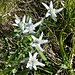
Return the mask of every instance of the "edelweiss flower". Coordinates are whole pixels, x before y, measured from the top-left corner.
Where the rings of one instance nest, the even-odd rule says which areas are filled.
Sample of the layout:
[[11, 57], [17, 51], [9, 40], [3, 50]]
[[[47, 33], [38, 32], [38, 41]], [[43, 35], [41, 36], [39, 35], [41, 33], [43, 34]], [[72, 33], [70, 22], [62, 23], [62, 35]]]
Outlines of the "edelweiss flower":
[[40, 45], [48, 42], [48, 40], [42, 40], [43, 34], [43, 32], [42, 32], [40, 37], [39, 38], [39, 39], [32, 35], [31, 38], [32, 36], [33, 41], [30, 45], [33, 47], [37, 47], [39, 50], [44, 51], [41, 47]]
[[26, 23], [26, 29], [22, 32], [25, 33], [29, 33], [27, 32], [31, 33], [35, 33], [35, 30], [34, 32], [36, 26], [37, 27], [40, 23], [41, 25], [42, 20], [34, 24], [32, 22], [32, 18], [30, 18], [28, 23]]
[[38, 61], [38, 59], [36, 59], [36, 57], [38, 53], [36, 52], [32, 57], [32, 55], [29, 51], [29, 60], [26, 66], [26, 68], [30, 68], [30, 71], [33, 67], [36, 71], [37, 69], [36, 65], [37, 67], [37, 65], [44, 66], [46, 65]]
[[61, 8], [57, 9], [53, 8], [53, 4], [51, 0], [50, 2], [50, 6], [46, 6], [48, 5], [46, 4], [42, 2], [42, 3], [48, 11], [47, 10], [46, 17], [51, 16], [54, 21], [57, 21], [56, 17], [57, 17], [56, 13], [60, 13], [58, 12], [62, 11], [63, 8]]
[[24, 31], [25, 20], [26, 16], [24, 14], [23, 20], [22, 18], [22, 22], [19, 17], [15, 14], [15, 19], [16, 17], [15, 22], [16, 23], [12, 25], [20, 27], [21, 30]]

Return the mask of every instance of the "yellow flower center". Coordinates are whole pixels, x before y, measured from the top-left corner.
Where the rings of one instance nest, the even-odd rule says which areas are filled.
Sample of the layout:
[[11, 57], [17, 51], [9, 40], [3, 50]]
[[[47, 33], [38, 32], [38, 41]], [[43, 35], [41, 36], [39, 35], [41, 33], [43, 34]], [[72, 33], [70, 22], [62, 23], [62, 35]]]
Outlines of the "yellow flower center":
[[23, 23], [21, 22], [19, 24], [21, 27]]
[[50, 9], [51, 14], [54, 10], [52, 9]]
[[41, 40], [39, 40], [38, 43], [39, 45], [41, 42]]
[[31, 29], [29, 30], [33, 30], [33, 27], [32, 26], [28, 27]]

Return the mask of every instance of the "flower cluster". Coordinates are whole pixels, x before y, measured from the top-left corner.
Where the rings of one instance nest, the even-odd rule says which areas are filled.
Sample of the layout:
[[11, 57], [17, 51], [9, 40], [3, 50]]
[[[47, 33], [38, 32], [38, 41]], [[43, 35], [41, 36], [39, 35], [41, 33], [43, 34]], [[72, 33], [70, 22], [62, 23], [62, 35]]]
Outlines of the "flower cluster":
[[[32, 34], [36, 33], [35, 30], [35, 28], [41, 24], [43, 20], [43, 19], [40, 21], [34, 24], [32, 23], [32, 19], [31, 17], [27, 23], [26, 21], [26, 17], [24, 14], [22, 21], [21, 21], [19, 17], [15, 14], [15, 19], [16, 17], [15, 22], [16, 23], [12, 25], [17, 26], [22, 30], [23, 33], [31, 33]], [[42, 3], [47, 10], [47, 12], [45, 16], [46, 17], [51, 16], [51, 18], [55, 21], [57, 21], [56, 17], [57, 17], [56, 13], [58, 13], [64, 9], [62, 8], [57, 9], [53, 8], [53, 4], [51, 0], [50, 2], [50, 5], [49, 6], [46, 4], [42, 2]], [[38, 53], [36, 52], [32, 57], [32, 55], [29, 51], [29, 60], [27, 64], [26, 68], [30, 68], [30, 71], [33, 67], [36, 71], [37, 69], [36, 65], [37, 67], [37, 65], [44, 66], [46, 65], [38, 61], [38, 59], [36, 59], [36, 57]], [[42, 47], [41, 48], [41, 44], [44, 44], [48, 42], [48, 40], [42, 40], [43, 36], [43, 32], [42, 32], [39, 38], [37, 38], [33, 35], [31, 35], [31, 36], [33, 40], [34, 41], [30, 43], [30, 46], [37, 48], [42, 52], [44, 51]]]
[[42, 20], [34, 24], [32, 22], [32, 18], [29, 19], [29, 22], [25, 22], [26, 16], [24, 14], [23, 20], [22, 18], [22, 22], [19, 17], [15, 14], [15, 19], [16, 17], [15, 22], [16, 23], [11, 25], [17, 26], [21, 29], [23, 33], [37, 33], [34, 31], [37, 26], [41, 24]]

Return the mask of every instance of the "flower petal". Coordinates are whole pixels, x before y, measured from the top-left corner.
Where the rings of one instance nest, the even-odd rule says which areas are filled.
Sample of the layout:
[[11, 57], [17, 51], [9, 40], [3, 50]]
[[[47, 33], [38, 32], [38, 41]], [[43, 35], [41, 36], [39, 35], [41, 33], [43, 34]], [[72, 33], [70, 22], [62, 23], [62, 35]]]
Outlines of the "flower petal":
[[31, 64], [27, 63], [26, 67], [27, 69], [30, 65]]
[[29, 60], [33, 59], [32, 58], [32, 55], [29, 51]]
[[37, 44], [37, 48], [41, 51], [43, 52], [44, 50], [38, 45]]
[[36, 32], [32, 30], [28, 32], [31, 33], [33, 34], [36, 33]]
[[50, 16], [51, 15], [48, 11], [45, 16], [46, 17]]
[[32, 66], [28, 67], [31, 69], [29, 70], [32, 70]]
[[33, 58], [37, 58], [36, 57], [38, 53], [36, 52], [33, 56]]
[[33, 47], [36, 47], [37, 45], [36, 44], [32, 42], [32, 43], [29, 44]]
[[43, 32], [42, 32], [40, 37], [39, 40], [42, 40], [43, 34]]
[[32, 69], [32, 64], [29, 64], [29, 61], [26, 66], [26, 68], [30, 68], [31, 71]]
[[62, 8], [58, 8], [60, 9], [55, 9], [55, 13], [58, 13], [64, 9]]
[[41, 40], [41, 43], [39, 44], [43, 44], [48, 42], [48, 40]]
[[56, 13], [54, 12], [50, 15], [53, 17], [57, 17]]
[[25, 23], [26, 16], [24, 15], [23, 19], [22, 20], [23, 23]]
[[54, 2], [50, 1], [50, 8], [53, 9], [53, 3]]
[[28, 33], [29, 31], [30, 30], [27, 29], [23, 30], [23, 33]]
[[11, 24], [14, 26], [19, 26], [16, 24]]
[[46, 4], [42, 2], [42, 3], [47, 10], [50, 8], [46, 5], [48, 4]]
[[56, 18], [57, 16], [54, 11], [51, 15], [51, 16], [54, 21], [58, 21], [57, 20]]
[[20, 23], [20, 20], [15, 20], [15, 23], [18, 24]]
[[20, 25], [22, 26], [19, 26], [22, 31], [24, 31], [24, 24]]
[[35, 66], [32, 67], [36, 70], [37, 70], [36, 64]]
[[20, 21], [19, 17], [15, 14], [15, 18], [16, 18], [15, 22], [18, 24]]
[[46, 65], [40, 62], [36, 62], [38, 63], [36, 65], [44, 66]]
[[33, 40], [34, 41], [38, 40], [35, 36], [31, 35], [31, 36]]
[[35, 23], [34, 26], [35, 27], [36, 27], [41, 24], [42, 21], [38, 21], [40, 22]]
[[30, 18], [28, 23], [31, 24], [32, 22], [32, 18]]

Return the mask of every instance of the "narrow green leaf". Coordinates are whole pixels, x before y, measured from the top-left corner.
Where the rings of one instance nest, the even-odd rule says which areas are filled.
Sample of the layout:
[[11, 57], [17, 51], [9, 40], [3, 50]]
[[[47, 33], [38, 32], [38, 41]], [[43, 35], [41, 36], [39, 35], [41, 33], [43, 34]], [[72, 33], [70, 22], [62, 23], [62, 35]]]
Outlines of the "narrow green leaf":
[[52, 75], [52, 72], [49, 71], [41, 68], [39, 66], [38, 69], [43, 70], [43, 71]]
[[10, 67], [10, 68], [4, 70], [0, 72], [0, 75], [4, 75], [8, 72], [12, 70], [14, 67]]
[[65, 52], [63, 45], [62, 34], [63, 36], [63, 29], [60, 33], [60, 39], [59, 43], [60, 49], [60, 53], [63, 60], [64, 61], [66, 61], [68, 59]]
[[43, 55], [43, 51], [42, 53], [38, 48], [36, 48], [42, 59], [45, 61], [46, 65], [50, 64], [50, 62], [48, 62], [48, 61], [44, 54]]

